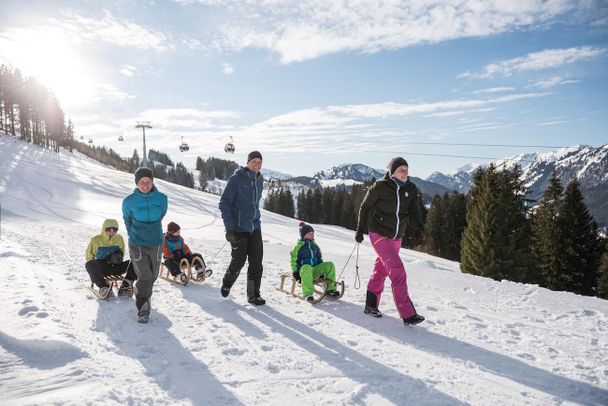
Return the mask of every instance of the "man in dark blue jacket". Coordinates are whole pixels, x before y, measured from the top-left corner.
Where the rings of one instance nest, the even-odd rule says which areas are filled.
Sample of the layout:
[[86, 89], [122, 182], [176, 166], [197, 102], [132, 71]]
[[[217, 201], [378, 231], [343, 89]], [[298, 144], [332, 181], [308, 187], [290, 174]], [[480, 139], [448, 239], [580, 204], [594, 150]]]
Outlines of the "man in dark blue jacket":
[[261, 230], [259, 204], [263, 187], [263, 178], [260, 172], [262, 165], [262, 154], [257, 151], [251, 151], [248, 156], [246, 166], [238, 169], [229, 179], [220, 200], [219, 206], [226, 231], [226, 240], [230, 242], [232, 247], [232, 258], [223, 280], [221, 291], [222, 297], [227, 297], [247, 259], [249, 263], [247, 275], [247, 290], [248, 302], [257, 305], [265, 305], [265, 301], [260, 295], [260, 288], [263, 269], [262, 263], [263, 255], [263, 246]]
[[163, 230], [161, 222], [167, 212], [168, 204], [167, 196], [157, 190], [153, 183], [153, 173], [151, 169], [141, 166], [135, 173], [135, 181], [137, 188], [128, 196], [124, 198], [122, 205], [123, 217], [128, 233], [128, 241], [130, 257], [138, 278], [135, 288], [136, 304], [138, 311], [138, 321], [145, 324], [148, 320], [150, 313], [150, 300], [153, 285], [159, 273], [163, 244]]

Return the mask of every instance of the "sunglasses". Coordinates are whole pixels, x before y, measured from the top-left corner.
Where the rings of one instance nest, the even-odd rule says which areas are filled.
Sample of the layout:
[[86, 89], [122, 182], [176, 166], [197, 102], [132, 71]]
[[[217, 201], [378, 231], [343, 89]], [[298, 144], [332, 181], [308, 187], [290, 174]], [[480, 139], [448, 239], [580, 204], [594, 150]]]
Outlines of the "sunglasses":
[[106, 228], [105, 231], [107, 232], [114, 231], [112, 232], [117, 232], [118, 230], [118, 228], [114, 227], [108, 227], [110, 228]]

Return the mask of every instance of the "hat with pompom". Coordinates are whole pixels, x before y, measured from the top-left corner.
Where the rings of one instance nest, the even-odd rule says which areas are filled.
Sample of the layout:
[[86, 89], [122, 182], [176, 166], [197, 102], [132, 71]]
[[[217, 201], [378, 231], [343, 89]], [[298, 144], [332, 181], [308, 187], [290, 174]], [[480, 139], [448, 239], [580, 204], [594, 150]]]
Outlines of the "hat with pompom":
[[310, 232], [314, 232], [314, 230], [312, 226], [304, 222], [300, 222], [299, 225], [300, 229], [299, 233], [300, 232], [301, 239], [305, 239], [303, 238]]

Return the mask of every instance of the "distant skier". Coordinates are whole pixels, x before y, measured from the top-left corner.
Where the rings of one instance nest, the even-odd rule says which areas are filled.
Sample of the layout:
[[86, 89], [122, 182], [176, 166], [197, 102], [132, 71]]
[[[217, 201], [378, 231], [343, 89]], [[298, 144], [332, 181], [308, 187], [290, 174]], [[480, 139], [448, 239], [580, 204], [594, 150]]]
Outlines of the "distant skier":
[[[300, 226], [300, 238], [296, 243], [291, 252], [291, 267], [294, 278], [301, 282], [302, 293], [308, 302], [312, 302], [315, 300], [313, 294], [313, 281], [315, 278], [324, 277], [332, 281], [336, 282], [335, 269], [335, 265], [331, 262], [323, 262], [321, 250], [314, 239], [314, 231], [313, 227], [301, 221]], [[336, 297], [340, 295], [336, 288], [335, 283], [329, 283], [327, 289], [327, 294]]]
[[416, 229], [418, 234], [422, 232], [422, 222], [418, 202], [418, 189], [408, 178], [408, 163], [404, 158], [398, 157], [390, 160], [388, 166], [388, 172], [383, 179], [370, 186], [362, 203], [359, 212], [357, 229], [355, 238], [358, 243], [362, 243], [364, 233], [368, 226], [369, 220], [369, 236], [371, 244], [377, 255], [376, 261], [368, 283], [366, 303], [364, 313], [377, 317], [383, 316], [378, 308], [386, 277], [390, 278], [392, 287], [393, 297], [400, 316], [406, 325], [418, 324], [425, 318], [417, 313], [408, 293], [407, 278], [404, 266], [399, 255], [402, 239], [408, 224]]
[[[172, 276], [177, 276], [182, 283], [188, 282], [187, 276], [180, 270], [179, 265], [182, 258], [186, 258], [190, 264], [195, 257], [200, 258], [201, 262], [204, 264], [201, 254], [196, 253], [192, 253], [189, 247], [181, 236], [181, 228], [176, 222], [170, 222], [167, 227], [167, 232], [164, 237], [163, 253], [165, 259], [164, 263]], [[195, 266], [197, 272], [196, 279], [210, 275], [210, 270], [205, 270], [198, 262]]]
[[263, 305], [267, 302], [260, 296], [260, 288], [263, 269], [262, 263], [263, 255], [263, 246], [261, 229], [259, 204], [263, 187], [263, 177], [260, 172], [262, 165], [262, 156], [260, 152], [254, 150], [248, 154], [246, 166], [238, 169], [229, 179], [220, 200], [219, 207], [226, 230], [225, 239], [230, 242], [232, 247], [231, 254], [232, 258], [224, 277], [221, 289], [222, 296], [227, 297], [247, 259], [249, 263], [247, 275], [247, 290], [248, 302], [255, 305]]
[[162, 255], [163, 237], [163, 231], [161, 222], [167, 211], [168, 205], [167, 196], [157, 190], [153, 183], [153, 173], [151, 169], [144, 167], [139, 167], [135, 173], [135, 182], [137, 187], [131, 194], [124, 198], [122, 205], [123, 217], [129, 235], [129, 252], [138, 280], [135, 286], [136, 305], [138, 310], [138, 321], [142, 323], [148, 322], [151, 308], [150, 299], [154, 282], [158, 277]]
[[86, 249], [85, 257], [86, 259], [85, 267], [93, 283], [98, 286], [100, 296], [108, 298], [113, 294], [103, 277], [114, 275], [122, 275], [126, 273], [125, 279], [119, 288], [118, 295], [128, 295], [131, 284], [137, 278], [130, 260], [124, 261], [125, 246], [123, 238], [118, 232], [118, 222], [114, 219], [106, 219], [103, 223], [100, 234], [92, 237]]

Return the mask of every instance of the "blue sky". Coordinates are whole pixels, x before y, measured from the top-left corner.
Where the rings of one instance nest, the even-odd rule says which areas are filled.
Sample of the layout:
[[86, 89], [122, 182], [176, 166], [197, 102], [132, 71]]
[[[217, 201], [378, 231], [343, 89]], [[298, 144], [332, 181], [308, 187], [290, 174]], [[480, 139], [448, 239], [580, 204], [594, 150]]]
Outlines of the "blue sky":
[[[196, 156], [230, 158], [242, 163], [248, 151], [258, 149], [263, 153], [265, 168], [303, 176], [344, 162], [361, 163], [383, 169], [390, 158], [402, 154], [409, 162], [411, 175], [425, 177], [435, 171], [450, 172], [465, 164], [547, 149], [539, 148], [460, 146], [454, 143], [550, 146], [591, 145], [597, 147], [608, 142], [608, 5], [602, 1], [457, 1], [437, 0], [432, 2], [362, 1], [339, 2], [271, 0], [246, 2], [211, 0], [137, 1], [27, 1], [3, 0], [0, 4], [0, 62], [12, 64], [54, 90], [79, 135], [130, 156], [135, 147], [141, 152], [141, 131], [133, 127], [138, 120], [149, 120], [154, 128], [147, 131], [147, 147], [168, 151], [174, 159], [193, 167]], [[238, 149], [234, 156], [222, 152], [230, 136]], [[182, 137], [192, 148], [185, 154], [177, 150]]]

